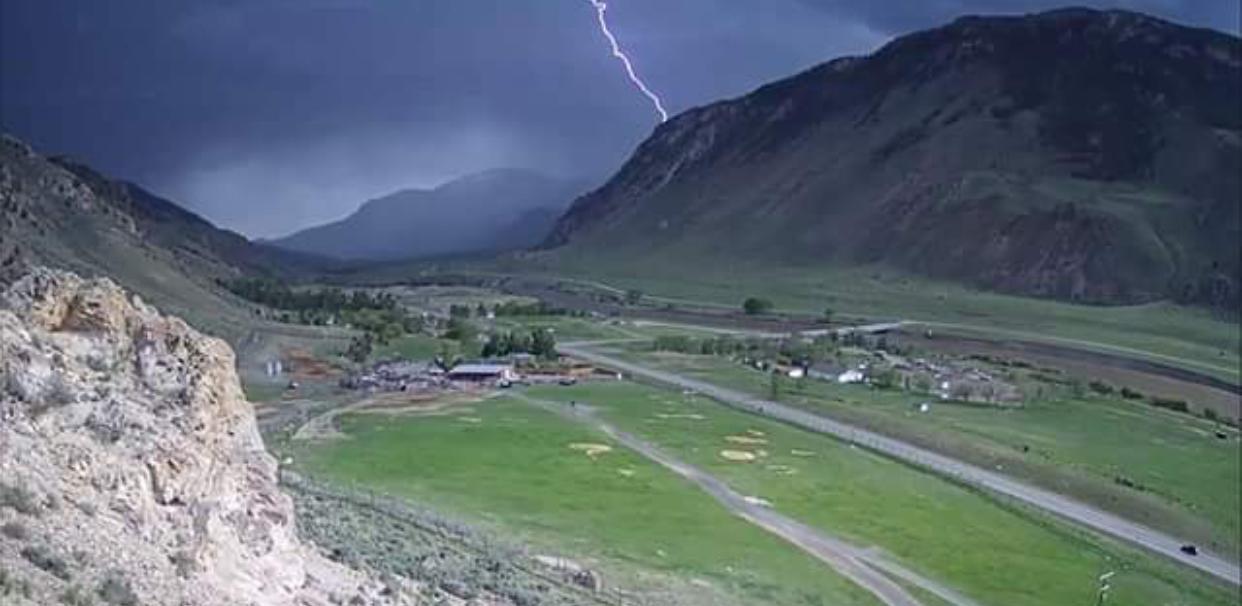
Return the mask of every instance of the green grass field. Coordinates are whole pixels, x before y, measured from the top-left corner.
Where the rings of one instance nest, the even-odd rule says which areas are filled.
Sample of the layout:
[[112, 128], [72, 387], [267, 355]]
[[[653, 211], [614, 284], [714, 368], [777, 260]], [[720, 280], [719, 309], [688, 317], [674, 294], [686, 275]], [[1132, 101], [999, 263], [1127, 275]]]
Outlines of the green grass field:
[[551, 331], [558, 342], [607, 340], [639, 338], [646, 336], [620, 326], [612, 325], [594, 319], [564, 316], [505, 316], [496, 319], [493, 324], [500, 330], [524, 330], [543, 329]]
[[428, 417], [349, 415], [341, 423], [350, 439], [297, 448], [296, 459], [316, 476], [341, 483], [356, 484], [423, 503], [460, 518], [500, 529], [557, 554], [603, 562], [606, 573], [616, 571], [641, 586], [661, 577], [689, 592], [688, 604], [727, 604], [824, 605], [875, 604], [872, 598], [808, 556], [730, 514], [707, 496], [669, 473], [620, 448], [593, 458], [571, 448], [572, 443], [607, 443], [596, 433], [515, 400], [499, 399], [457, 415]]
[[499, 262], [471, 267], [475, 271], [539, 275], [552, 279], [579, 280], [588, 288], [641, 289], [651, 301], [719, 306], [737, 310], [746, 296], [770, 298], [780, 310], [818, 315], [830, 307], [838, 318], [911, 320], [929, 323], [936, 329], [994, 337], [1046, 341], [1156, 361], [1205, 373], [1236, 383], [1242, 381], [1238, 322], [1218, 319], [1205, 310], [1166, 303], [1130, 306], [1090, 306], [990, 293], [910, 275], [887, 268], [773, 267], [734, 262], [720, 263], [687, 258], [647, 262], [632, 258], [620, 263], [614, 259], [578, 256], [571, 258], [549, 257], [541, 261]]
[[[1093, 603], [1096, 575], [1109, 570], [1119, 570], [1110, 604], [1232, 604], [1230, 591], [1196, 575], [1116, 545], [1093, 539], [1017, 507], [1000, 504], [977, 493], [872, 454], [839, 443], [825, 437], [739, 413], [702, 399], [627, 383], [612, 383], [563, 388], [536, 388], [531, 395], [562, 401], [572, 399], [595, 406], [606, 419], [719, 476], [740, 492], [771, 500], [776, 509], [859, 543], [875, 545], [913, 569], [949, 585], [986, 604], [1029, 605]], [[729, 462], [719, 455], [722, 449], [764, 450], [767, 455], [752, 463]], [[760, 432], [765, 443], [742, 447], [725, 439], [729, 436], [755, 436]]]
[[440, 339], [422, 334], [407, 334], [396, 338], [387, 343], [375, 345], [372, 358], [378, 360], [397, 358], [412, 360], [430, 360], [445, 352], [454, 353], [460, 351], [460, 344], [455, 341]]
[[[874, 429], [987, 467], [1001, 466], [1008, 473], [1072, 495], [1135, 520], [1193, 540], [1217, 552], [1236, 552], [1242, 531], [1239, 479], [1242, 475], [1242, 452], [1237, 431], [1188, 415], [1178, 414], [1114, 397], [1061, 394], [1012, 409], [934, 403], [931, 414], [914, 413], [915, 406], [928, 398], [915, 394], [809, 380], [780, 382], [781, 401]], [[770, 376], [724, 358], [648, 352], [642, 344], [611, 346], [625, 358], [765, 397], [771, 396]], [[1123, 478], [1141, 488], [1126, 487], [1118, 482]], [[1219, 439], [1215, 432], [1222, 431], [1227, 439]]]

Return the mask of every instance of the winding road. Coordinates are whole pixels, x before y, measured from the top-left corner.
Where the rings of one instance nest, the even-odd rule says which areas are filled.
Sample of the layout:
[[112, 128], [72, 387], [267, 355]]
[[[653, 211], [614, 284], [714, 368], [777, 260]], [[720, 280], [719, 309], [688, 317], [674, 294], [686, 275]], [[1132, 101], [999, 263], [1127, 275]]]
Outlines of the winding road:
[[1014, 480], [1006, 476], [911, 445], [907, 443], [795, 408], [673, 373], [646, 367], [597, 352], [580, 342], [557, 345], [561, 353], [588, 361], [598, 365], [703, 394], [726, 405], [850, 442], [890, 457], [952, 478], [958, 481], [1018, 500], [1069, 521], [1132, 544], [1213, 576], [1236, 586], [1242, 585], [1242, 573], [1238, 564], [1218, 555], [1201, 550], [1193, 556], [1180, 551], [1184, 541], [1053, 492]]
[[954, 606], [978, 606], [975, 602], [951, 589], [915, 573], [884, 557], [874, 550], [855, 546], [777, 512], [738, 493], [717, 478], [666, 453], [657, 447], [598, 418], [590, 406], [581, 404], [570, 408], [561, 403], [536, 399], [518, 391], [513, 397], [575, 421], [587, 423], [613, 440], [695, 484], [733, 513], [788, 542], [823, 562], [889, 606], [923, 606], [890, 576], [927, 591]]

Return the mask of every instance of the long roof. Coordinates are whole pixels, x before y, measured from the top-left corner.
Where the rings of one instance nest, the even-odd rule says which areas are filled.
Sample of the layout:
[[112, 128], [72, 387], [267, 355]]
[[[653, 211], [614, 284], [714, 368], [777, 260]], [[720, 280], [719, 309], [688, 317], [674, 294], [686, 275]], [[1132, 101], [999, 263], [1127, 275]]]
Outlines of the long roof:
[[501, 374], [512, 369], [512, 366], [508, 364], [461, 364], [449, 370], [450, 374]]

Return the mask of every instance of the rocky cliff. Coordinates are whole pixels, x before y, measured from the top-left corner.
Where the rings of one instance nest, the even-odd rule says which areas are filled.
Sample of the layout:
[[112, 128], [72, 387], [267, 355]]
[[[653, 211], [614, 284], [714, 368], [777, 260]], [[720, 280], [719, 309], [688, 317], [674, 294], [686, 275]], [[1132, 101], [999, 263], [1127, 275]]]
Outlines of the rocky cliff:
[[275, 461], [266, 452], [234, 370], [233, 352], [223, 341], [200, 334], [179, 319], [165, 316], [107, 279], [86, 280], [69, 273], [39, 269], [12, 284], [0, 301], [0, 602], [24, 604], [83, 603], [199, 605], [374, 604], [408, 601], [404, 588], [380, 587], [361, 574], [328, 561], [297, 538], [293, 505], [277, 486]]

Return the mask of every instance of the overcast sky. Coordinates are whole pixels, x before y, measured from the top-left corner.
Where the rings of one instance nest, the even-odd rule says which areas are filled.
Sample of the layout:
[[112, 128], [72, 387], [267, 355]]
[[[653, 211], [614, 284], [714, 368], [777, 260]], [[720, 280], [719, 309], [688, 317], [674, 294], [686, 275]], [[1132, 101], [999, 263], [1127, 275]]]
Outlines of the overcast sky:
[[[629, 83], [599, 32], [588, 0], [0, 0], [0, 127], [50, 154], [70, 154], [112, 175], [134, 180], [223, 225], [253, 236], [271, 236], [348, 214], [362, 201], [400, 188], [432, 186], [457, 176], [494, 167], [527, 167], [558, 175], [600, 181], [611, 173], [656, 124], [655, 110]], [[608, 14], [613, 30], [643, 76], [673, 113], [749, 90], [839, 55], [868, 53], [896, 35], [944, 23], [963, 13], [1019, 13], [1056, 7], [1062, 3], [1043, 0], [611, 0]], [[1180, 22], [1238, 33], [1238, 0], [1114, 0], [1078, 3], [1140, 10]]]

